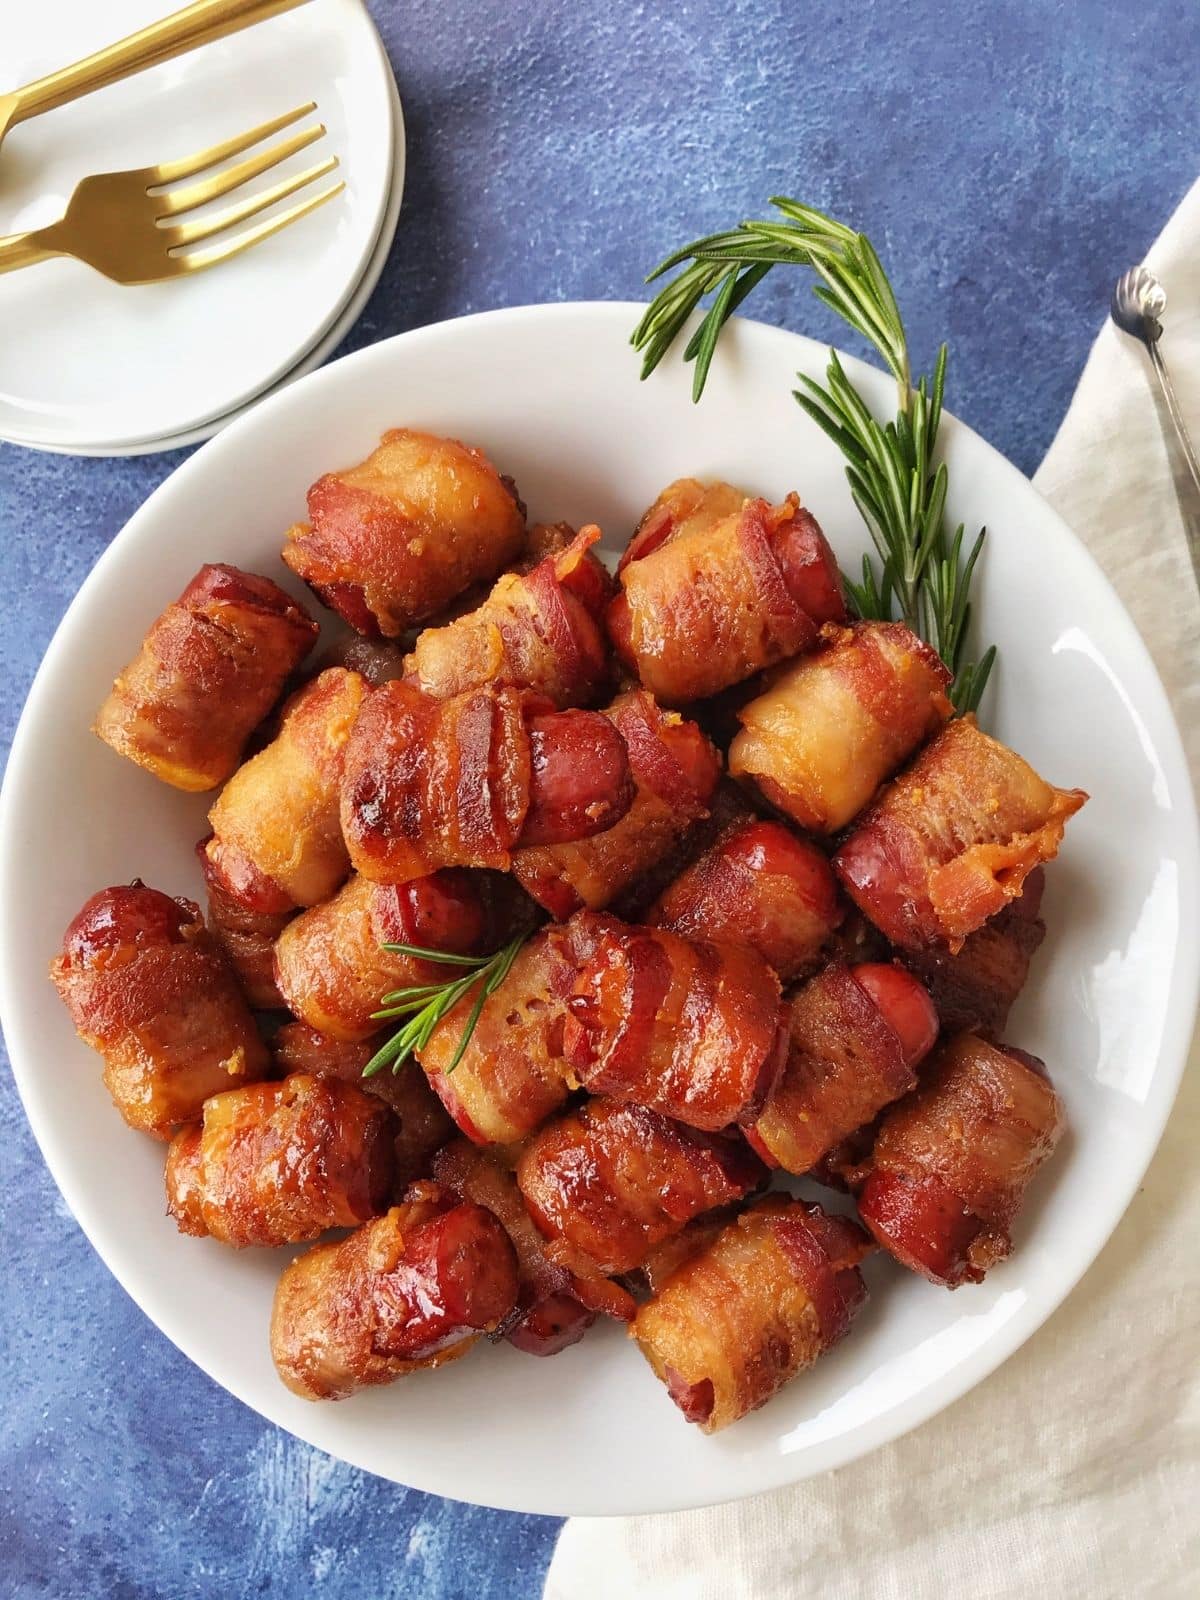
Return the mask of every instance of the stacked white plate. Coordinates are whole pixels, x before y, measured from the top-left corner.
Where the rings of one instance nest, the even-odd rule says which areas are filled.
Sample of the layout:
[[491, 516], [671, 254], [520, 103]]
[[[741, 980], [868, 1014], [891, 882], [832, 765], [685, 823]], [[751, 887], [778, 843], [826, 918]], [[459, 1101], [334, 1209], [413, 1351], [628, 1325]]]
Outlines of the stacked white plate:
[[[37, 449], [98, 457], [170, 450], [205, 439], [262, 398], [322, 363], [354, 324], [378, 280], [393, 240], [404, 182], [405, 146], [401, 105], [386, 53], [361, 0], [314, 1], [11, 129], [0, 151], [0, 234], [43, 226], [60, 215], [80, 177], [188, 156], [313, 100], [317, 110], [288, 133], [322, 122], [326, 135], [239, 193], [249, 194], [332, 154], [347, 189], [330, 203], [230, 262], [190, 277], [142, 287], [121, 287], [74, 260], [55, 260], [0, 277], [0, 439]], [[177, 7], [181, 0], [43, 0], [6, 24], [0, 92], [19, 86], [130, 33]]]

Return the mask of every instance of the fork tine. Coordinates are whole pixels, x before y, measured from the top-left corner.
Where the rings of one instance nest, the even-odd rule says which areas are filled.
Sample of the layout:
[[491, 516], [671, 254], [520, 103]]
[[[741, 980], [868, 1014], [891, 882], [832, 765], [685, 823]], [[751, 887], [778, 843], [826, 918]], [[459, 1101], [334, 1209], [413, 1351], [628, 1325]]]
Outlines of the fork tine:
[[323, 136], [327, 130], [322, 123], [302, 131], [258, 154], [213, 175], [157, 197], [161, 207], [159, 218], [174, 216], [196, 208], [210, 201], [221, 197], [277, 165]]
[[148, 188], [181, 181], [234, 156], [315, 111], [317, 103], [309, 102], [242, 134], [185, 158], [160, 164], [146, 169]]
[[338, 182], [314, 196], [306, 199], [276, 217], [266, 220], [247, 230], [232, 240], [203, 249], [171, 257], [172, 266], [184, 273], [199, 271], [226, 261], [259, 243], [308, 214], [343, 191], [346, 187], [344, 182]]
[[331, 157], [262, 191], [258, 192], [212, 216], [162, 227], [164, 239], [172, 249], [201, 241], [253, 216], [338, 167], [338, 156]]

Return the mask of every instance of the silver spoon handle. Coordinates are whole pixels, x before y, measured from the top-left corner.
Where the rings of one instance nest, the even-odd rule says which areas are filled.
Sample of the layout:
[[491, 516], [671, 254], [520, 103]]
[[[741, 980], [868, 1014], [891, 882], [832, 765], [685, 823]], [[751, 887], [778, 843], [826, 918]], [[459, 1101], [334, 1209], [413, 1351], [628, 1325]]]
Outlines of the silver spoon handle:
[[[1198, 497], [1200, 497], [1200, 465], [1185, 423], [1179, 403], [1156, 341], [1148, 340], [1147, 346], [1178, 440]], [[1200, 585], [1200, 531], [1195, 520], [1185, 516], [1184, 520], [1191, 560], [1198, 585]]]

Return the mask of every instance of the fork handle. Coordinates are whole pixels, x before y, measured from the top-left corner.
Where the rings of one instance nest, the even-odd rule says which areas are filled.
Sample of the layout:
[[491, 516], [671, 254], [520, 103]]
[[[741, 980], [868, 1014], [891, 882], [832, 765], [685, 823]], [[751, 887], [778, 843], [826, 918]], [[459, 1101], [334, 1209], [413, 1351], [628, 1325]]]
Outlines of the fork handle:
[[183, 9], [87, 57], [14, 91], [16, 103], [10, 122], [14, 124], [63, 105], [86, 94], [196, 48], [303, 4], [308, 0], [195, 0]]
[[52, 241], [50, 228], [0, 237], [0, 274], [50, 259], [63, 253]]

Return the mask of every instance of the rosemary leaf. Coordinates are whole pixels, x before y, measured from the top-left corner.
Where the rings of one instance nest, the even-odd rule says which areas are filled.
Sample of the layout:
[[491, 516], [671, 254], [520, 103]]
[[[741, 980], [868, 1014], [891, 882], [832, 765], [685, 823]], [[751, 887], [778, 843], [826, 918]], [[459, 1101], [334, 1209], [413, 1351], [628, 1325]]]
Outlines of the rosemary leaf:
[[643, 356], [642, 377], [653, 371], [698, 311], [703, 315], [686, 342], [683, 359], [694, 362], [693, 399], [702, 396], [721, 333], [735, 311], [774, 265], [806, 266], [816, 274], [815, 295], [875, 347], [898, 387], [895, 419], [880, 423], [831, 350], [824, 386], [800, 373], [794, 399], [844, 455], [851, 494], [876, 548], [879, 569], [865, 556], [861, 583], [845, 578], [848, 599], [859, 616], [884, 621], [898, 616], [930, 642], [956, 677], [950, 695], [959, 711], [977, 708], [995, 658], [994, 647], [973, 664], [961, 660], [971, 613], [969, 592], [984, 535], [979, 533], [964, 560], [962, 529], [949, 536], [945, 524], [948, 476], [945, 464], [934, 461], [945, 392], [947, 346], [940, 345], [930, 374], [913, 379], [907, 339], [897, 299], [876, 250], [866, 236], [794, 199], [777, 195], [771, 201], [776, 217], [741, 222], [736, 228], [708, 235], [671, 254], [654, 269], [647, 282], [672, 275], [647, 308], [631, 339]]
[[363, 1077], [372, 1076], [390, 1065], [394, 1073], [414, 1052], [418, 1054], [428, 1045], [437, 1027], [474, 988], [479, 989], [447, 1072], [453, 1071], [461, 1060], [487, 998], [494, 993], [510, 969], [525, 940], [522, 935], [489, 956], [469, 957], [401, 944], [382, 944], [384, 950], [471, 969], [453, 979], [392, 990], [381, 998], [380, 1009], [371, 1014], [377, 1020], [408, 1017], [401, 1027], [377, 1050], [363, 1070]]

